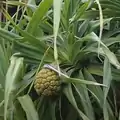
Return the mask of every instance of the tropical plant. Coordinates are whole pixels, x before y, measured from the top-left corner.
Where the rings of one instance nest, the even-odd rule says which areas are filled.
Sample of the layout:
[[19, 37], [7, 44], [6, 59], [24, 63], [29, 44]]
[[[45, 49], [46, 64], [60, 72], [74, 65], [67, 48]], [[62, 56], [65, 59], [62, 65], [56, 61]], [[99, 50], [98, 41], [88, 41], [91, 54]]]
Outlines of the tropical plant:
[[[0, 85], [1, 83], [0, 92], [1, 97], [0, 100], [0, 115], [1, 119], [7, 120], [69, 120], [67, 119], [76, 120], [80, 119], [85, 120], [116, 120], [120, 119], [119, 112], [116, 88], [117, 87], [116, 83], [119, 83], [120, 70], [119, 58], [120, 60], [119, 51], [119, 12], [120, 0], [111, 1], [113, 0], [88, 0], [84, 1], [78, 0], [45, 0], [41, 1], [29, 0], [27, 2], [21, 1], [10, 1], [4, 2], [8, 7], [17, 6], [16, 12], [12, 15], [6, 9], [2, 7], [2, 11], [7, 21], [1, 22], [0, 35], [0, 75]], [[51, 95], [49, 90], [55, 89], [58, 77], [61, 83], [60, 88], [62, 90], [56, 95]], [[47, 89], [47, 95], [45, 90], [47, 85], [51, 89]], [[53, 79], [55, 74], [55, 82]], [[47, 81], [48, 77], [50, 81]]]

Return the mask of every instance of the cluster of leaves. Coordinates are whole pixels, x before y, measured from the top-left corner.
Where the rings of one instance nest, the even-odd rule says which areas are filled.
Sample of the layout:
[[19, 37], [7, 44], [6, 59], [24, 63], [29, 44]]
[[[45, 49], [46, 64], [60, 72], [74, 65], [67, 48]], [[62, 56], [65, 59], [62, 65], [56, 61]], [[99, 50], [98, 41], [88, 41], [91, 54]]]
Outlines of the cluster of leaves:
[[[116, 120], [120, 119], [119, 110], [119, 98], [117, 84], [119, 84], [120, 76], [119, 68], [120, 69], [119, 59], [120, 60], [119, 49], [120, 35], [119, 36], [120, 27], [119, 20], [120, 4], [119, 0], [85, 0], [45, 0], [40, 1], [30, 0], [26, 2], [20, 0], [18, 1], [11, 1], [3, 2], [7, 7], [10, 6], [10, 8], [16, 6], [16, 12], [13, 14], [2, 7], [2, 13], [5, 17], [6, 21], [0, 23], [0, 79], [0, 119], [9, 120], [42, 120], [40, 119], [49, 120], [76, 120], [80, 119], [85, 120]], [[58, 69], [56, 69], [60, 74], [61, 79], [64, 83], [62, 91], [59, 97], [55, 98], [41, 96], [37, 96], [34, 90], [33, 85], [35, 78], [35, 76], [44, 64], [50, 64], [52, 63], [56, 64]]]

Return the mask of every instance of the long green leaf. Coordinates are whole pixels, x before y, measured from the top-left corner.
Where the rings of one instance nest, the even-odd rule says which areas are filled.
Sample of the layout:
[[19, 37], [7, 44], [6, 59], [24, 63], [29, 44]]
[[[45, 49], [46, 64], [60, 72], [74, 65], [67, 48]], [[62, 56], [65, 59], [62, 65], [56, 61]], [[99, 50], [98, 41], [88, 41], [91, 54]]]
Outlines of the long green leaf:
[[38, 27], [41, 22], [43, 18], [46, 14], [51, 6], [53, 2], [53, 0], [46, 0], [42, 1], [39, 5], [37, 9], [34, 13], [31, 20], [30, 21], [27, 27], [27, 32], [33, 35], [34, 35], [35, 31], [36, 33], [36, 28], [38, 28]]
[[32, 44], [32, 45], [42, 49], [43, 50], [46, 48], [45, 43], [41, 41], [31, 34], [26, 31], [23, 30], [17, 25], [16, 24], [13, 20], [12, 18], [6, 10], [4, 10], [4, 14], [7, 19], [13, 24], [14, 28], [16, 28], [22, 35], [23, 36], [25, 37], [19, 38], [18, 39], [23, 41], [27, 41]]
[[21, 97], [18, 97], [18, 99], [25, 112], [26, 112], [27, 120], [39, 120], [38, 114], [31, 99], [29, 95], [25, 95]]
[[71, 17], [71, 22], [73, 22], [77, 20], [79, 20], [79, 19], [84, 13], [87, 9], [89, 5], [90, 1], [90, 0], [87, 1], [89, 2], [86, 2], [81, 6], [73, 17], [72, 19]]
[[71, 85], [70, 84], [64, 88], [64, 93], [69, 101], [74, 107], [77, 111], [80, 117], [84, 120], [90, 120], [78, 107], [74, 97], [72, 91]]
[[103, 89], [104, 91], [104, 103], [103, 107], [104, 115], [104, 120], [109, 120], [109, 117], [107, 109], [107, 101], [106, 101], [109, 90], [112, 78], [111, 72], [111, 68], [108, 58], [106, 58], [104, 62], [104, 68], [103, 72], [104, 70], [103, 80], [103, 84], [104, 84], [108, 87]]
[[[93, 87], [93, 86], [88, 86], [88, 89], [93, 92], [92, 93], [94, 93], [95, 94], [95, 96], [92, 97], [95, 97], [96, 100], [97, 101], [100, 107], [101, 108], [103, 109], [103, 103], [104, 103], [104, 94], [102, 90], [99, 86], [96, 87], [96, 86]], [[85, 79], [87, 79], [92, 81], [96, 81], [93, 76], [88, 72], [87, 69], [84, 69], [84, 77], [85, 77]], [[111, 107], [110, 104], [108, 103], [108, 99], [106, 105], [107, 105], [107, 111], [108, 111], [109, 115], [110, 116], [111, 120], [114, 119], [114, 115], [113, 115], [113, 112]], [[95, 97], [96, 95], [97, 97]], [[98, 100], [100, 100], [98, 101]], [[97, 98], [97, 99], [96, 98]]]
[[5, 103], [4, 107], [5, 105], [4, 110], [4, 119], [7, 120], [7, 110], [9, 99], [11, 95], [11, 91], [12, 93], [15, 88], [15, 82], [19, 80], [21, 78], [18, 76], [23, 75], [21, 73], [23, 70], [23, 58], [17, 58], [13, 56], [11, 59], [11, 62], [6, 75], [5, 86], [5, 92], [4, 95]]
[[[62, 0], [54, 0], [53, 4], [54, 8], [54, 56], [55, 60], [57, 63], [58, 66], [58, 57], [57, 44], [57, 38], [59, 27], [60, 22], [61, 12]], [[59, 70], [59, 65], [58, 68]]]
[[[76, 91], [78, 94], [81, 100], [80, 105], [81, 103], [86, 114], [90, 120], [95, 120], [94, 112], [93, 109], [90, 99], [87, 88], [87, 86], [82, 84], [83, 85], [77, 84], [74, 85]], [[80, 70], [78, 78], [79, 77], [83, 79], [84, 79], [84, 78], [82, 73]]]
[[[87, 68], [90, 73], [94, 75], [103, 76], [103, 70], [102, 65], [98, 64], [90, 64]], [[118, 76], [120, 76], [120, 72], [117, 70], [113, 68], [111, 69], [112, 73], [112, 78], [113, 80], [120, 81], [120, 77]]]
[[[112, 64], [118, 69], [120, 69], [120, 64], [118, 60], [117, 59], [117, 58], [114, 53], [110, 51], [108, 47], [101, 41], [99, 40], [98, 36], [94, 33], [93, 32], [87, 36], [85, 36], [87, 37], [83, 39], [88, 39], [98, 42], [100, 42], [100, 46], [102, 47], [98, 48], [98, 50], [96, 52], [98, 53], [99, 50], [99, 54], [103, 55], [108, 57], [108, 58], [111, 63]], [[93, 50], [93, 48], [90, 49]], [[88, 47], [87, 49], [89, 49]], [[90, 35], [90, 36], [89, 37], [89, 35]]]

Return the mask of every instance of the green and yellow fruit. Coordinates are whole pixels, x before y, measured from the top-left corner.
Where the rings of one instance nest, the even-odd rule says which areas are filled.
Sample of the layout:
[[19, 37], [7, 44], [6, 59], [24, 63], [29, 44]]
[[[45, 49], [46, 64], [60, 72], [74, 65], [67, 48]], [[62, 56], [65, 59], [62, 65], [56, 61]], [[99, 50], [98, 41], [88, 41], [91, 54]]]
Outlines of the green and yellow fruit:
[[37, 73], [36, 79], [34, 85], [34, 87], [36, 91], [39, 95], [41, 94], [47, 96], [51, 96], [56, 95], [60, 92], [61, 84], [60, 79], [58, 73], [48, 68], [43, 68], [43, 70], [42, 68], [38, 74]]

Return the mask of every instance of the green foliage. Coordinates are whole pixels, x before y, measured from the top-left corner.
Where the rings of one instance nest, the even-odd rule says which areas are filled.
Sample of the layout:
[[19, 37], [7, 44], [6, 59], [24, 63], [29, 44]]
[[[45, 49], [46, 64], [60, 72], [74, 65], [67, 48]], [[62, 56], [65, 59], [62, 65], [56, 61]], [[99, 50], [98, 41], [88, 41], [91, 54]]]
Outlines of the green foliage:
[[[119, 46], [120, 38], [120, 21], [119, 17], [120, 8], [120, 4], [119, 0], [112, 1], [112, 0], [74, 0], [42, 0], [41, 2], [33, 0], [29, 0], [25, 2], [20, 0], [18, 1], [10, 1], [12, 0], [6, 2], [9, 9], [2, 8], [2, 11], [6, 19], [5, 23], [1, 21], [0, 34], [0, 100], [0, 119], [11, 120], [52, 120], [67, 120], [72, 119], [76, 120], [80, 119], [85, 120], [120, 120], [118, 99], [119, 95], [116, 92], [117, 86], [116, 81], [119, 85], [120, 77], [120, 62], [119, 64], [120, 56], [120, 44]], [[62, 90], [60, 95], [56, 98], [52, 97], [38, 96], [37, 95], [33, 87], [34, 80], [36, 75], [43, 66], [43, 64], [59, 73], [62, 83]], [[9, 10], [10, 8], [14, 8], [16, 5], [17, 9], [12, 16]]]

